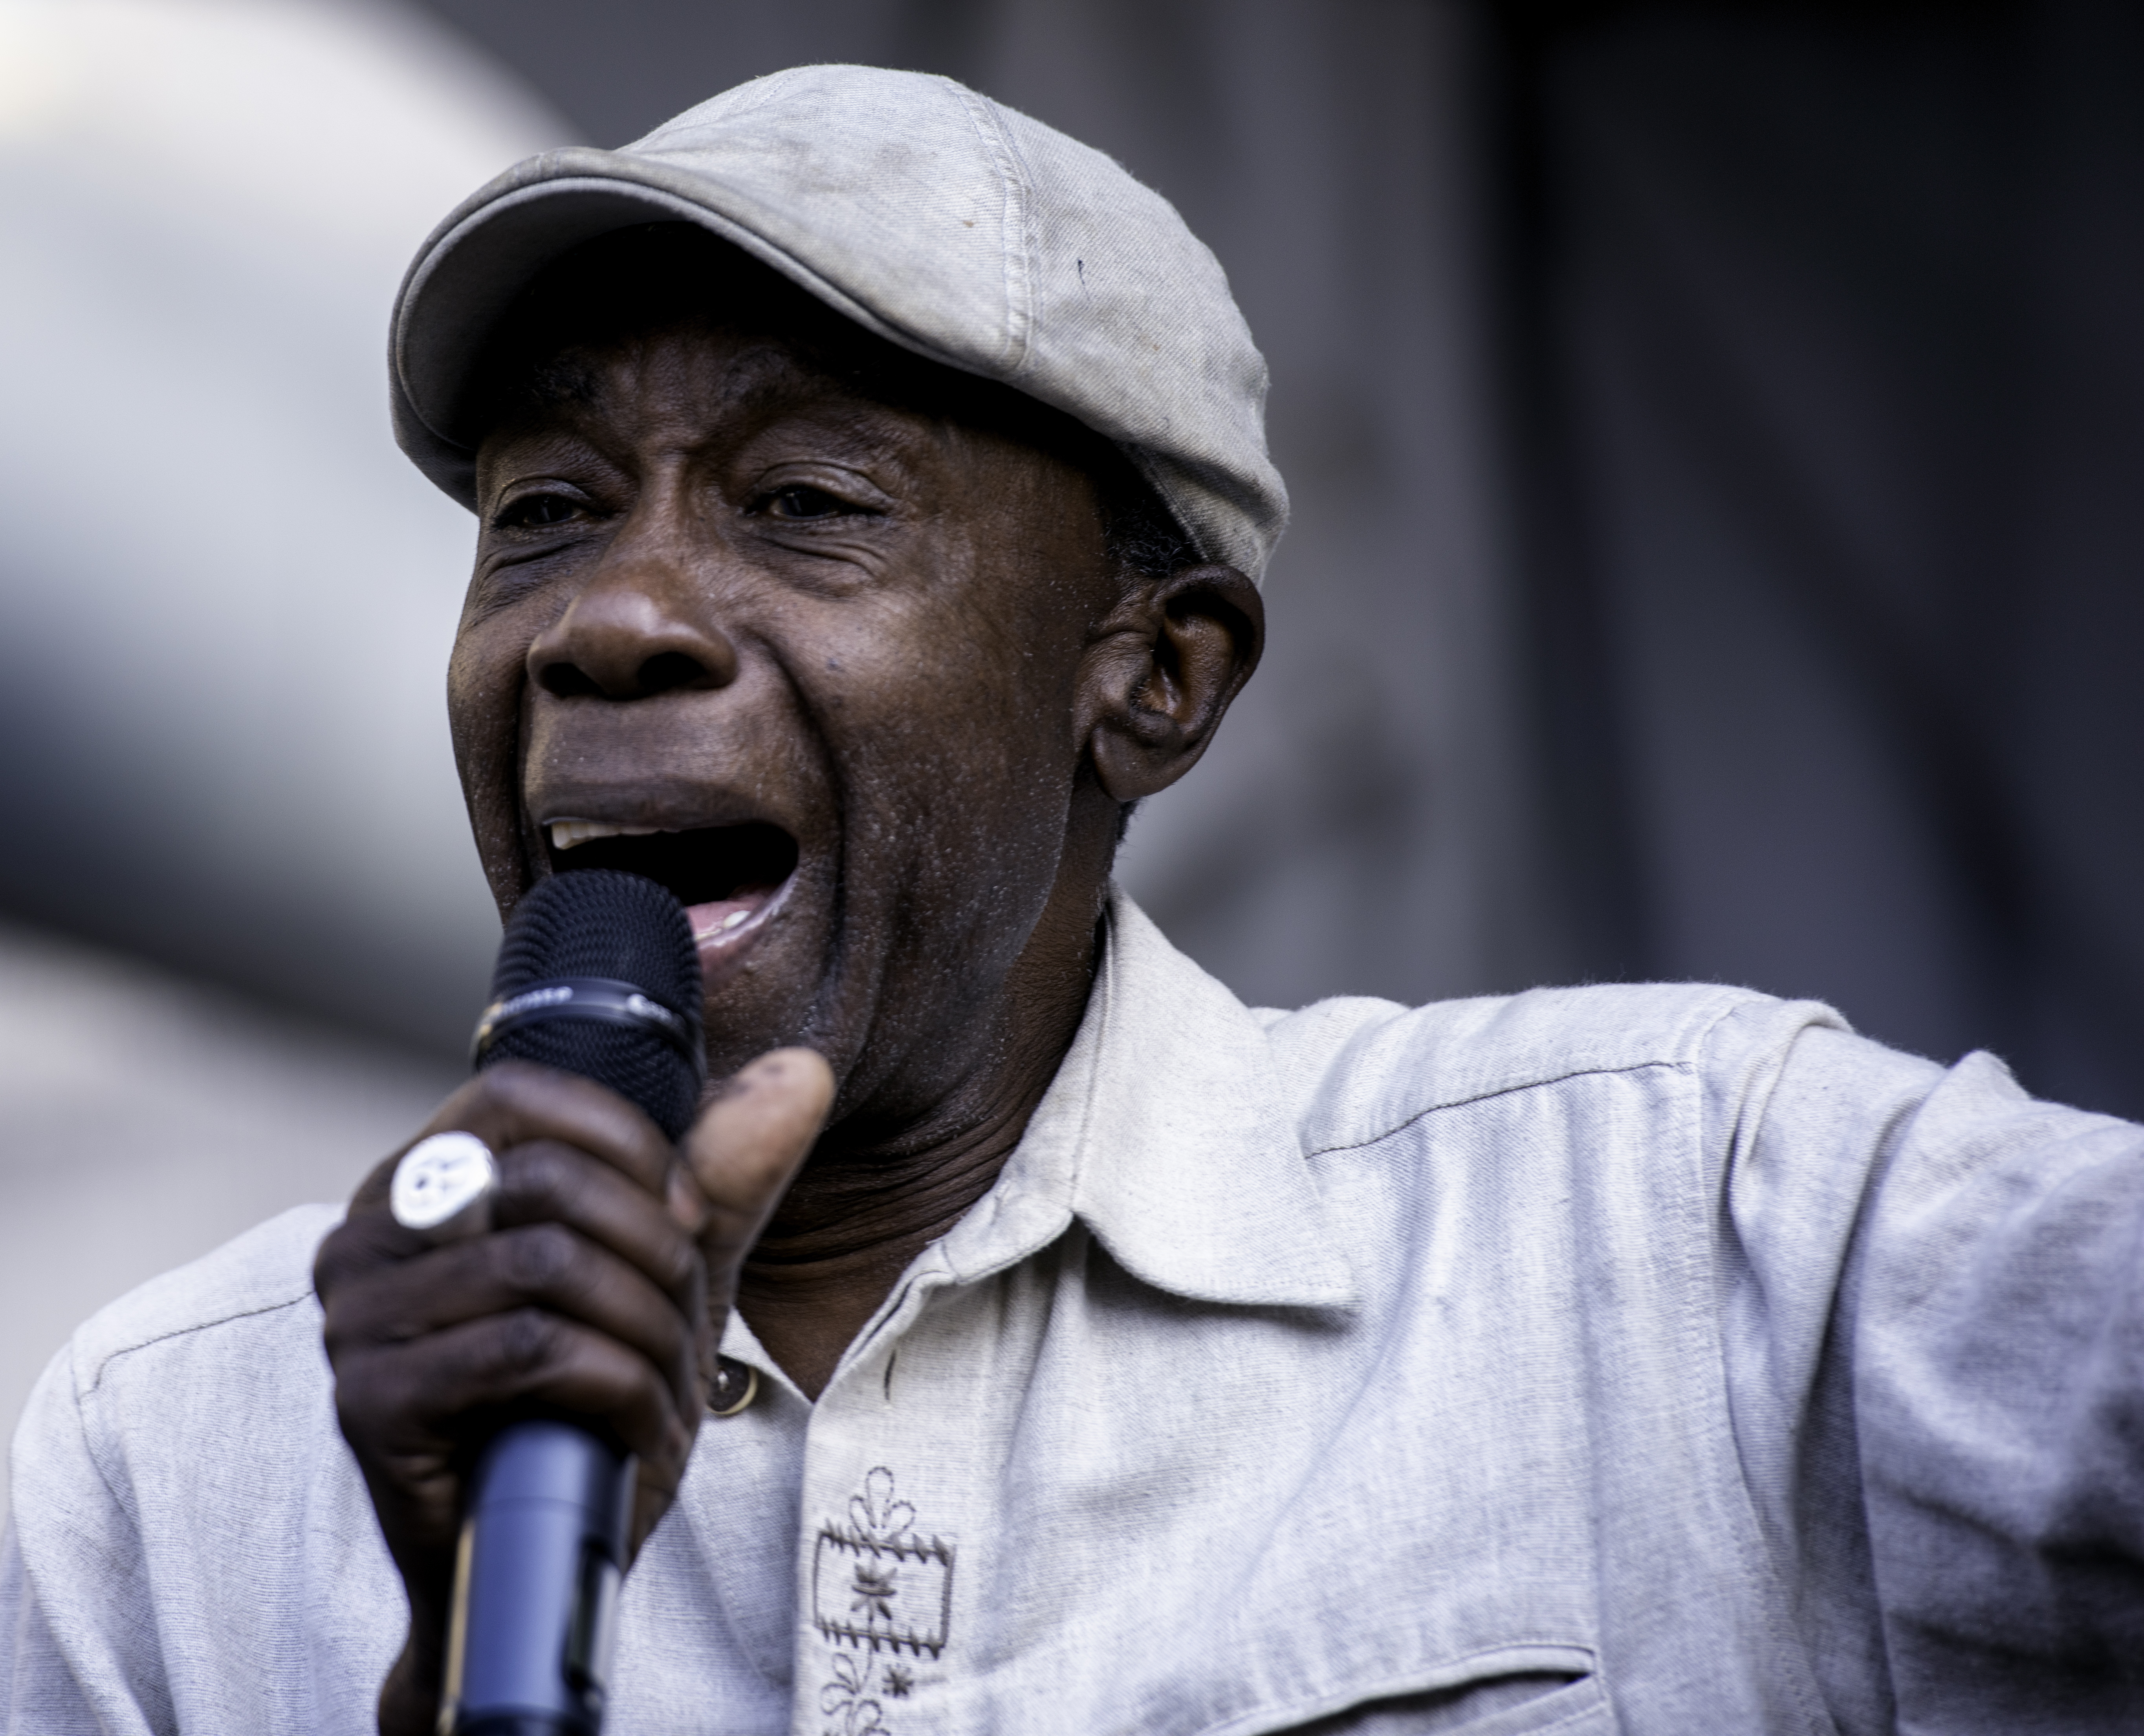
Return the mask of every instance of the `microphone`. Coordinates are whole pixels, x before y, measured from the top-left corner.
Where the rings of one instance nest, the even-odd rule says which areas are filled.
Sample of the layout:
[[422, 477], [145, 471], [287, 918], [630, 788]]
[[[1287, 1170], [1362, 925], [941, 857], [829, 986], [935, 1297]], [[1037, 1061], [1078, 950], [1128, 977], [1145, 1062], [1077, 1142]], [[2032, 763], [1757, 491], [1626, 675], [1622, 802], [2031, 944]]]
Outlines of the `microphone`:
[[[459, 1548], [441, 1729], [454, 1736], [598, 1736], [603, 1717], [635, 1478], [635, 1460], [590, 1430], [553, 1415], [509, 1422], [480, 1455]], [[593, 1079], [636, 1102], [673, 1141], [690, 1126], [704, 1077], [699, 958], [682, 906], [663, 886], [636, 875], [593, 868], [559, 874], [538, 885], [516, 908], [505, 926], [489, 1005], [479, 1021], [471, 1052], [476, 1069], [509, 1058], [539, 1063]]]

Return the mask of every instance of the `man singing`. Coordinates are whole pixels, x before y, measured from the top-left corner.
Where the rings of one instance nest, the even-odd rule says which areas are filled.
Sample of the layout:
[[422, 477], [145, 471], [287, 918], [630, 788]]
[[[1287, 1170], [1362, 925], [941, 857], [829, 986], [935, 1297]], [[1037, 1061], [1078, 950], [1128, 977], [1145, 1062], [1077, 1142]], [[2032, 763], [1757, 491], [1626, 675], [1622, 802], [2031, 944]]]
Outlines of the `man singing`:
[[[2125, 1123], [2028, 1100], [1988, 1057], [1945, 1069], [1856, 1039], [1827, 1009], [1724, 988], [1607, 986], [1407, 1009], [1369, 999], [1253, 1011], [1176, 952], [1109, 880], [1129, 809], [1192, 768], [1260, 656], [1259, 578], [1287, 510], [1263, 439], [1263, 368], [1216, 264], [1167, 204], [1104, 157], [942, 78], [813, 67], [742, 86], [623, 150], [551, 152], [479, 191], [429, 238], [404, 281], [390, 347], [397, 434], [419, 469], [477, 514], [477, 559], [449, 673], [452, 732], [479, 848], [502, 911], [549, 875], [623, 867], [675, 891], [698, 940], [712, 1093], [680, 1146], [598, 1084], [524, 1065], [480, 1074], [419, 1132], [474, 1134], [499, 1166], [489, 1232], [438, 1246], [390, 1213], [391, 1157], [342, 1209], [293, 1212], [98, 1315], [47, 1372], [17, 1437], [0, 1683], [11, 1732], [424, 1733], [439, 1719], [455, 1547], [473, 1450], [503, 1411], [533, 1402], [583, 1417], [638, 1455], [639, 1485], [607, 1728], [617, 1735], [1038, 1736], [2116, 1730], [2144, 1721], [2144, 1135]], [[357, 494], [322, 536], [365, 535]]]

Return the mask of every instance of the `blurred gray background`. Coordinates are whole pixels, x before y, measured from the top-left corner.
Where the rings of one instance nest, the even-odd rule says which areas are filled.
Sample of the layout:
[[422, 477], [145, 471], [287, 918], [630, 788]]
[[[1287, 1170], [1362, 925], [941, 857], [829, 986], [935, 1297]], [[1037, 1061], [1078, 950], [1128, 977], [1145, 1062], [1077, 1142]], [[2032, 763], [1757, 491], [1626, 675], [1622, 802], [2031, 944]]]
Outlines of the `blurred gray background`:
[[403, 263], [434, 220], [500, 167], [552, 143], [619, 144], [719, 87], [799, 61], [853, 59], [947, 72], [1110, 151], [1172, 198], [1221, 257], [1272, 365], [1271, 438], [1298, 510], [1272, 574], [1269, 658], [1207, 762], [1134, 826], [1123, 874], [1172, 936], [1251, 999], [1287, 1004], [1339, 991], [1421, 999], [1592, 977], [1710, 977], [1831, 999], [1872, 1035], [1943, 1058], [1992, 1046], [2042, 1093], [2144, 1114], [2144, 13], [2110, 2], [1712, 5], [1387, 0], [0, 0], [0, 1417], [82, 1314], [287, 1203], [344, 1193], [449, 1087], [495, 937], [447, 754], [441, 688], [471, 528], [393, 449], [382, 391], [385, 315]]

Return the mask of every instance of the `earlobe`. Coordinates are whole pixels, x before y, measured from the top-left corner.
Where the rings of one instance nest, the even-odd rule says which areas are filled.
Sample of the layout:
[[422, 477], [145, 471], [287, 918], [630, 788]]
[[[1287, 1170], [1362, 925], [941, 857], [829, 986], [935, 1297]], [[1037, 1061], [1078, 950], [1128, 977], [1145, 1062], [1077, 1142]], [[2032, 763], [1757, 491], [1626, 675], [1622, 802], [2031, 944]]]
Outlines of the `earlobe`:
[[1262, 652], [1264, 626], [1262, 598], [1249, 581], [1233, 568], [1215, 565], [1185, 568], [1139, 585], [1110, 616], [1094, 640], [1083, 677], [1082, 721], [1089, 757], [1103, 790], [1119, 804], [1139, 800], [1169, 786], [1198, 761]]

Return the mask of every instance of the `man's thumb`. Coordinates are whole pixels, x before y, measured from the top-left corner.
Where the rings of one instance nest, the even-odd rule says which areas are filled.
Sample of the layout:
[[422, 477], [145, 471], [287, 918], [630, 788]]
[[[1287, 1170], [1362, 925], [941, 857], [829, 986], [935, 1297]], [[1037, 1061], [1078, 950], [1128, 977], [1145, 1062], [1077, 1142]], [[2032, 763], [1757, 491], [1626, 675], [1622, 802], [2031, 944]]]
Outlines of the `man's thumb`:
[[682, 1142], [687, 1163], [709, 1211], [700, 1238], [712, 1264], [726, 1255], [733, 1262], [748, 1249], [816, 1140], [831, 1105], [836, 1084], [826, 1061], [813, 1049], [791, 1047], [763, 1054], [739, 1070], [701, 1114]]

